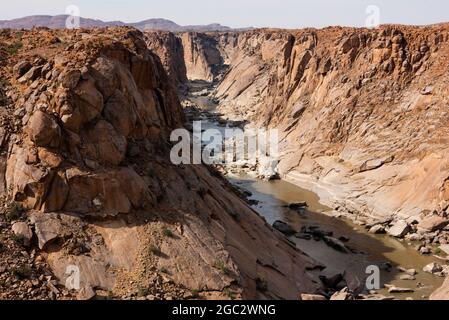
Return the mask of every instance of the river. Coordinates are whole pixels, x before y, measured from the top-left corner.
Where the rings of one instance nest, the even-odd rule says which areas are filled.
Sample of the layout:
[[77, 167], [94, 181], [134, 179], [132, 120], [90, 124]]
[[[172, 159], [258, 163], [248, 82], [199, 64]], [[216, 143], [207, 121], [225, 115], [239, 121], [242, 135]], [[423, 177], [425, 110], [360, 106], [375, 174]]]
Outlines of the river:
[[[301, 250], [327, 268], [320, 272], [324, 275], [333, 275], [337, 273], [344, 273], [348, 283], [360, 283], [364, 287], [366, 277], [370, 275], [366, 273], [366, 267], [372, 265], [380, 267], [380, 289], [375, 291], [380, 294], [398, 299], [412, 299], [416, 300], [427, 299], [432, 292], [442, 285], [444, 278], [422, 272], [424, 266], [433, 262], [439, 262], [435, 257], [422, 255], [414, 248], [414, 244], [385, 235], [376, 235], [368, 233], [364, 227], [354, 224], [348, 220], [337, 218], [324, 213], [330, 209], [320, 203], [318, 196], [312, 192], [282, 180], [267, 181], [258, 179], [246, 173], [226, 174], [229, 181], [241, 189], [249, 191], [252, 195], [249, 200], [254, 200], [253, 209], [261, 215], [271, 225], [278, 220], [285, 222], [298, 231], [303, 227], [315, 227], [321, 230], [332, 232], [334, 238], [344, 237], [346, 246], [351, 249], [352, 253], [343, 253], [330, 247], [323, 241], [299, 239], [293, 236], [289, 238]], [[222, 133], [227, 126], [226, 122], [217, 116], [214, 103], [202, 91], [201, 95], [194, 95], [189, 97], [190, 101], [199, 108], [200, 112], [188, 118], [202, 121], [202, 129], [216, 129]], [[400, 280], [404, 273], [399, 271], [398, 267], [409, 269], [415, 269], [418, 273], [415, 280]], [[389, 284], [401, 288], [411, 288], [414, 292], [389, 294], [384, 285]], [[292, 203], [296, 203], [306, 201], [308, 205], [307, 209], [300, 213], [284, 206]], [[203, 90], [203, 84], [199, 83], [192, 85], [194, 92]]]

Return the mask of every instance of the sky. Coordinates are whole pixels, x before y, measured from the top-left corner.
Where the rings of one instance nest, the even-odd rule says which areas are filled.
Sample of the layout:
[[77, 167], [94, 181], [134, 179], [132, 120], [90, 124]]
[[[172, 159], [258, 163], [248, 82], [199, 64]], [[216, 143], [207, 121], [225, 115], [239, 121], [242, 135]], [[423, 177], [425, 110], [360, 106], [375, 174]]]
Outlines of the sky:
[[114, 20], [120, 20], [126, 22], [135, 22], [151, 18], [164, 18], [172, 20], [181, 25], [217, 23], [233, 27], [273, 27], [286, 28], [323, 27], [332, 25], [353, 26], [364, 26], [372, 13], [372, 5], [376, 6], [376, 16], [380, 24], [391, 23], [422, 25], [449, 21], [449, 0], [443, 0], [223, 0], [219, 1], [213, 0], [56, 0], [16, 0], [10, 1], [2, 0], [0, 15], [0, 20], [12, 19], [30, 15], [42, 14], [49, 15], [64, 14], [67, 6], [74, 5], [79, 8], [80, 16], [87, 18], [95, 18], [107, 21]]

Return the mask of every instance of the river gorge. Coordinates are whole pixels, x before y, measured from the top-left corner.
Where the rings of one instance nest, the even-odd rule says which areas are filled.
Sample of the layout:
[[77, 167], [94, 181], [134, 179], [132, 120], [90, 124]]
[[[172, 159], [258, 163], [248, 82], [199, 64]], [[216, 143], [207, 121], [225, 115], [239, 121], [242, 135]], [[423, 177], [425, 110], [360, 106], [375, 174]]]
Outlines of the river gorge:
[[[68, 30], [41, 28], [26, 30], [0, 29], [0, 299], [84, 299], [176, 300], [217, 299], [280, 300], [344, 300], [449, 299], [449, 231], [448, 86], [449, 28], [445, 24], [422, 27], [387, 25], [372, 29], [341, 27], [296, 30], [258, 29], [199, 32], [142, 31], [130, 26]], [[203, 161], [180, 163], [173, 161], [173, 132], [195, 133], [194, 121], [201, 121], [202, 130], [212, 129], [220, 135], [227, 129], [277, 130], [278, 161], [237, 161], [210, 165]], [[71, 286], [74, 273], [80, 275], [77, 286]]]

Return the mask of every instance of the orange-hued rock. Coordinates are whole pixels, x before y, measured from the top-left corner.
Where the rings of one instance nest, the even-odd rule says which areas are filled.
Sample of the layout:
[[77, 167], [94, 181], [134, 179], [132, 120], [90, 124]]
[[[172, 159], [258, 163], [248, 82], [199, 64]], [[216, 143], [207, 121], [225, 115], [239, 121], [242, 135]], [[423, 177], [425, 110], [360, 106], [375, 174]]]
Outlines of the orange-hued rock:
[[222, 57], [217, 47], [215, 38], [202, 33], [184, 33], [181, 38], [182, 42], [185, 66], [186, 66], [187, 78], [190, 80], [204, 80], [210, 82], [214, 81], [216, 76], [217, 67], [222, 64]]
[[212, 98], [219, 103], [219, 111], [228, 119], [247, 122], [254, 127], [265, 127], [279, 130], [280, 161], [277, 169], [283, 179], [316, 192], [324, 203], [349, 218], [376, 221], [394, 220], [392, 226], [401, 223], [408, 227], [392, 233], [402, 236], [408, 232], [429, 232], [438, 231], [446, 227], [449, 203], [449, 162], [447, 157], [449, 140], [447, 103], [449, 95], [448, 83], [449, 27], [446, 23], [423, 27], [388, 25], [373, 29], [333, 27], [321, 29], [283, 30], [259, 29], [239, 32], [187, 33], [181, 34], [188, 79], [217, 82]]
[[[203, 165], [177, 166], [171, 163], [169, 137], [172, 130], [183, 126], [184, 118], [174, 86], [165, 72], [159, 58], [147, 48], [143, 33], [131, 28], [118, 28], [83, 30], [49, 30], [40, 28], [20, 32], [5, 30], [0, 33], [0, 41], [12, 42], [20, 39], [22, 46], [15, 55], [0, 60], [0, 72], [6, 86], [0, 88], [6, 104], [1, 108], [0, 197], [21, 206], [36, 237], [40, 254], [45, 257], [62, 286], [72, 274], [79, 271], [80, 283], [79, 297], [88, 299], [99, 293], [109, 292], [118, 298], [134, 298], [146, 292], [151, 296], [182, 299], [192, 297], [192, 292], [198, 292], [206, 297], [225, 298], [231, 295], [237, 298], [259, 299], [272, 298], [296, 299], [301, 293], [314, 293], [318, 288], [318, 280], [307, 270], [316, 268], [316, 263], [269, 226], [235, 193], [231, 185], [215, 171]], [[17, 68], [18, 62], [27, 61], [31, 66]], [[263, 279], [267, 286], [261, 290], [256, 284]]]
[[431, 294], [433, 295], [430, 296], [430, 300], [449, 300], [449, 278], [447, 278], [441, 287]]
[[147, 31], [145, 34], [145, 41], [147, 44], [149, 49], [153, 51], [160, 59], [169, 77], [173, 82], [174, 85], [184, 85], [187, 81], [187, 75], [186, 66], [184, 62], [184, 48], [182, 44], [182, 40], [174, 34], [170, 32], [158, 31]]
[[[284, 179], [316, 191], [325, 203], [344, 212], [360, 213], [379, 220], [394, 214], [402, 218], [417, 217], [425, 210], [443, 212], [449, 204], [447, 181], [449, 174], [447, 156], [447, 124], [449, 117], [446, 108], [449, 93], [446, 87], [447, 77], [449, 27], [445, 24], [425, 27], [415, 27], [388, 25], [373, 29], [364, 29], [335, 27], [322, 29], [286, 30], [261, 29], [242, 32], [226, 32], [201, 34], [191, 33], [182, 35], [184, 50], [190, 54], [186, 59], [187, 70], [192, 61], [197, 61], [197, 78], [208, 81], [212, 78], [207, 70], [228, 69], [214, 78], [219, 81], [213, 97], [220, 103], [220, 111], [231, 119], [249, 121], [254, 126], [264, 126], [279, 129], [281, 155], [278, 169]], [[202, 58], [210, 51], [220, 53], [222, 63], [218, 66]], [[199, 41], [202, 45], [191, 45]]]

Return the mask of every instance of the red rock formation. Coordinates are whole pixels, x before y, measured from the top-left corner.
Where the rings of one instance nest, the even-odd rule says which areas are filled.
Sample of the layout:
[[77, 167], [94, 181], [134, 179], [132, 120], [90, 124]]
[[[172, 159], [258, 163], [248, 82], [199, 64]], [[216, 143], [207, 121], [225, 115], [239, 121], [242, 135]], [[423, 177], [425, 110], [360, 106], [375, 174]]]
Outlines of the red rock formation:
[[[361, 223], [379, 221], [391, 217], [396, 220], [418, 221], [418, 229], [429, 219], [441, 219], [446, 226], [449, 203], [448, 181], [449, 177], [448, 146], [448, 77], [449, 29], [447, 24], [425, 27], [385, 26], [375, 29], [334, 28], [294, 30], [254, 30], [250, 31], [183, 35], [187, 68], [193, 71], [190, 79], [220, 80], [213, 97], [220, 102], [220, 111], [227, 117], [237, 120], [249, 120], [253, 126], [263, 126], [280, 129], [281, 158], [278, 168], [283, 178], [319, 194], [322, 201], [344, 215]], [[218, 68], [206, 59], [207, 51], [220, 52], [223, 67], [228, 66], [226, 73], [212, 76], [212, 68]], [[446, 289], [442, 288], [437, 297], [444, 296]]]
[[155, 31], [145, 32], [145, 40], [149, 49], [159, 56], [163, 64], [164, 68], [167, 72], [169, 76], [174, 82], [175, 85], [184, 85], [187, 81], [187, 72], [184, 60], [184, 50], [182, 44], [181, 39], [174, 34], [169, 32]]
[[445, 108], [447, 94], [444, 84], [447, 80], [445, 71], [448, 31], [446, 24], [428, 27], [384, 26], [377, 29], [329, 28], [320, 30], [310, 29], [294, 31], [270, 30], [255, 30], [246, 32], [207, 34], [215, 39], [216, 47], [229, 68], [214, 95], [221, 103], [221, 111], [227, 115], [240, 120], [251, 120], [253, 124], [275, 127], [281, 130], [281, 155], [280, 172], [286, 179], [317, 191], [326, 203], [345, 212], [359, 212], [377, 219], [395, 214], [405, 217], [417, 217], [424, 210], [444, 212], [449, 203], [444, 190], [449, 174], [444, 156], [448, 117]]
[[52, 31], [41, 29], [23, 32], [4, 31], [1, 40], [10, 43], [20, 41], [21, 47], [17, 52], [9, 53], [6, 65], [1, 69], [7, 100], [5, 107], [0, 108], [2, 153], [1, 195], [7, 205], [5, 209], [21, 206], [26, 212], [19, 218], [7, 212], [9, 216], [27, 223], [34, 229], [40, 249], [62, 285], [68, 277], [66, 268], [76, 266], [80, 272], [83, 299], [107, 292], [119, 298], [132, 298], [139, 294], [151, 298], [189, 298], [196, 289], [206, 298], [228, 297], [297, 299], [300, 293], [316, 291], [318, 285], [309, 278], [305, 268], [314, 266], [314, 262], [289, 244], [282, 236], [274, 231], [234, 193], [231, 186], [216, 172], [204, 166], [174, 166], [169, 159], [170, 144], [167, 137], [172, 129], [183, 125], [183, 117], [177, 96], [158, 58], [148, 50], [140, 32], [126, 28], [113, 28], [105, 30], [68, 30]]

